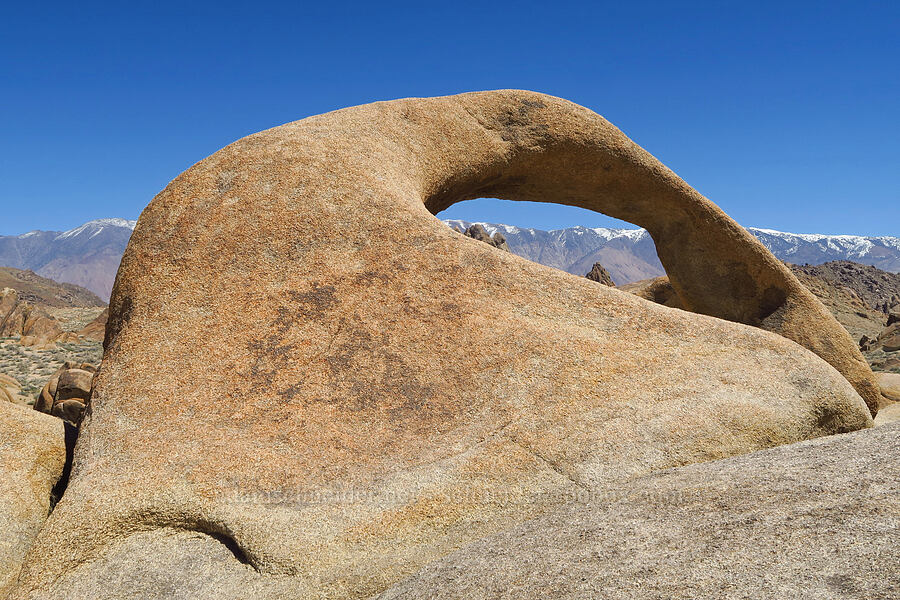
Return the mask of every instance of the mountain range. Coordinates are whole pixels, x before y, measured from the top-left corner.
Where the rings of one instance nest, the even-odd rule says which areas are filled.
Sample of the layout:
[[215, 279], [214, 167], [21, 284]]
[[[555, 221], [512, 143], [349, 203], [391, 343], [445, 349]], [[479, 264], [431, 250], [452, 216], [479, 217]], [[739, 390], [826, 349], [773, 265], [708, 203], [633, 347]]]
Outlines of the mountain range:
[[[579, 226], [548, 231], [500, 224], [480, 223], [490, 235], [500, 232], [504, 235], [511, 252], [539, 263], [579, 275], [587, 274], [595, 262], [600, 262], [607, 270], [615, 283], [619, 285], [665, 274], [657, 256], [654, 243], [646, 229], [591, 228]], [[900, 238], [887, 236], [875, 237], [848, 235], [799, 234], [749, 227], [748, 231], [758, 238], [777, 257], [785, 262], [816, 265], [836, 260], [847, 260], [876, 267], [894, 273], [900, 272]], [[474, 223], [460, 220], [447, 220], [447, 224], [464, 230]]]
[[[108, 300], [120, 259], [137, 221], [111, 218], [91, 221], [68, 231], [33, 231], [17, 236], [0, 236], [0, 266], [31, 270], [44, 277], [85, 287], [103, 299]], [[588, 273], [595, 262], [600, 262], [609, 272], [614, 282], [619, 285], [664, 274], [650, 235], [642, 229], [591, 228], [579, 226], [549, 231], [501, 224], [480, 223], [492, 235], [497, 232], [504, 234], [511, 252], [539, 263], [579, 275]], [[797, 234], [757, 228], [747, 228], [780, 259], [790, 263], [815, 265], [836, 260], [848, 260], [877, 267], [888, 272], [900, 273], [900, 238], [887, 236], [875, 237], [847, 235]], [[465, 229], [474, 223], [448, 219], [447, 224]]]
[[76, 284], [88, 289], [108, 301], [121, 258], [137, 221], [114, 218], [90, 221], [69, 231], [33, 231], [17, 236], [0, 236], [0, 265], [33, 271], [42, 276], [60, 282]]

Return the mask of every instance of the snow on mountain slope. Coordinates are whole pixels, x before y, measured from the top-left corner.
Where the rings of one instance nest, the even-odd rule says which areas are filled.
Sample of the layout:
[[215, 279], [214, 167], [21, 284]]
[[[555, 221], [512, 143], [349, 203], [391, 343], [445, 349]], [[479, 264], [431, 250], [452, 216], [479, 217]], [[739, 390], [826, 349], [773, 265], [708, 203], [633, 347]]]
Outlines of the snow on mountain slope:
[[[505, 237], [512, 252], [536, 262], [579, 275], [587, 274], [595, 262], [600, 262], [607, 270], [615, 283], [619, 284], [662, 275], [664, 271], [656, 255], [655, 245], [647, 232], [642, 229], [589, 228], [580, 226], [549, 231], [498, 224], [481, 223], [490, 234], [500, 231]], [[465, 229], [473, 223], [459, 220], [449, 220], [447, 224]]]
[[115, 218], [93, 220], [65, 232], [51, 231], [33, 231], [17, 236], [0, 236], [0, 265], [31, 270], [42, 276], [59, 282], [72, 283], [85, 287], [104, 299], [108, 299], [122, 255], [137, 221]]
[[105, 218], [90, 221], [80, 226], [61, 233], [53, 239], [60, 240], [72, 238], [85, 235], [90, 239], [101, 233], [106, 229], [112, 229], [116, 228], [123, 229], [127, 229], [133, 231], [136, 225], [137, 221], [118, 218]]
[[748, 230], [759, 239], [780, 259], [797, 264], [819, 264], [835, 260], [848, 260], [874, 266], [889, 272], [900, 272], [900, 238], [884, 236], [878, 237], [870, 237], [849, 235], [799, 234], [782, 232], [773, 230], [749, 227]]
[[[512, 252], [534, 261], [580, 275], [589, 272], [593, 262], [601, 262], [618, 285], [645, 278], [661, 275], [664, 271], [656, 256], [655, 245], [647, 232], [641, 229], [589, 228], [579, 226], [548, 231], [499, 224], [481, 223], [490, 234], [498, 231], [504, 234]], [[846, 235], [797, 234], [759, 228], [747, 228], [780, 259], [797, 264], [819, 264], [834, 260], [848, 260], [877, 267], [885, 271], [900, 272], [900, 237], [873, 237]], [[447, 220], [447, 225], [465, 228], [473, 223], [459, 220]]]

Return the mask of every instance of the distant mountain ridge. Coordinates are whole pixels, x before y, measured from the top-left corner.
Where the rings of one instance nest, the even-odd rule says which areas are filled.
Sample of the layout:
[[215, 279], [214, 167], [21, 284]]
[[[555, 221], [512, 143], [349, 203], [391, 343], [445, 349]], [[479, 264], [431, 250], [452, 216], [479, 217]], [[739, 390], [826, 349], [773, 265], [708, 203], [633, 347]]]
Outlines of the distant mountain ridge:
[[[618, 285], [664, 274], [663, 268], [657, 257], [654, 242], [644, 229], [591, 228], [579, 226], [550, 231], [499, 224], [479, 223], [492, 235], [498, 231], [504, 235], [512, 252], [539, 263], [579, 275], [587, 274], [595, 262], [600, 262], [609, 272], [614, 282]], [[877, 237], [846, 235], [798, 234], [751, 227], [747, 230], [755, 236], [781, 260], [797, 264], [820, 264], [836, 260], [847, 260], [874, 266], [885, 271], [900, 273], [900, 237], [882, 236]], [[458, 220], [445, 220], [448, 225], [466, 228], [474, 222]]]
[[18, 300], [24, 301], [47, 308], [100, 307], [105, 306], [105, 302], [94, 293], [78, 285], [69, 283], [61, 283], [40, 276], [29, 270], [21, 270], [10, 267], [0, 267], [0, 290], [10, 288], [16, 291]]
[[88, 289], [104, 300], [108, 300], [121, 257], [137, 221], [113, 218], [90, 221], [80, 226], [64, 232], [35, 230], [18, 236], [0, 236], [0, 266], [31, 270], [44, 277], [60, 282], [76, 284]]
[[[133, 220], [110, 218], [91, 221], [67, 231], [33, 231], [17, 236], [0, 236], [0, 265], [29, 270], [59, 282], [72, 283], [87, 288], [104, 300], [108, 300], [121, 257], [136, 224]], [[512, 252], [536, 262], [582, 276], [588, 273], [596, 262], [600, 262], [618, 285], [664, 274], [652, 239], [644, 229], [591, 228], [579, 226], [553, 230], [545, 230], [481, 222], [489, 234], [503, 233]], [[797, 234], [750, 227], [750, 231], [780, 259], [791, 263], [816, 265], [836, 260], [848, 260], [900, 274], [900, 237], [808, 234]], [[461, 220], [445, 220], [447, 224], [465, 229], [475, 223]]]

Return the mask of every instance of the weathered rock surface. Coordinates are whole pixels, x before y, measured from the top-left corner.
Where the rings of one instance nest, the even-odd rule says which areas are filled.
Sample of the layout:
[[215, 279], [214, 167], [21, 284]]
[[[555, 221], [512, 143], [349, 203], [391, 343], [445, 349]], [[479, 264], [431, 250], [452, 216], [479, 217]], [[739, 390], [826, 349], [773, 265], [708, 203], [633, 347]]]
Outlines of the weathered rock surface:
[[[854, 342], [819, 302], [754, 238], [601, 117], [567, 101], [528, 92], [503, 91], [379, 103], [306, 119], [242, 139], [181, 174], [144, 210], [124, 257], [110, 305], [104, 360], [78, 442], [71, 484], [34, 545], [13, 598], [106, 595], [110, 579], [147, 583], [140, 597], [268, 597], [364, 597], [379, 592], [461, 546], [566, 504], [574, 493], [603, 490], [637, 475], [871, 425], [869, 410], [851, 382], [873, 408], [881, 395]], [[564, 202], [604, 212], [648, 227], [678, 296], [690, 310], [723, 318], [678, 311], [491, 249], [451, 231], [432, 215], [459, 200], [481, 196]]]
[[[900, 369], [900, 353], [893, 349], [898, 342], [890, 338], [893, 331], [885, 331], [885, 314], [878, 306], [883, 306], [882, 297], [892, 298], [893, 287], [885, 291], [872, 282], [892, 281], [897, 275], [883, 272], [876, 268], [843, 261], [837, 261], [826, 265], [806, 266], [788, 265], [804, 286], [814, 294], [858, 343], [860, 349], [873, 368], [885, 370]], [[658, 303], [675, 308], [684, 308], [667, 277], [659, 277], [618, 286], [620, 289]], [[866, 277], [853, 278], [853, 273], [864, 273]], [[868, 297], [875, 308], [863, 300], [863, 296]], [[887, 351], [882, 343], [887, 339]], [[886, 319], [891, 325], [891, 319], [889, 314]], [[838, 278], [835, 273], [846, 276]]]
[[43, 309], [19, 298], [17, 291], [11, 288], [0, 289], [0, 337], [20, 336], [22, 345], [45, 345], [52, 341], [63, 333], [58, 321]]
[[18, 381], [14, 378], [6, 374], [0, 373], [0, 402], [5, 401], [17, 403], [21, 403], [21, 387]]
[[478, 224], [473, 224], [464, 231], [459, 231], [468, 237], [481, 241], [499, 249], [509, 252], [510, 250], [504, 235], [501, 233], [497, 232], [492, 235], [488, 233], [482, 225]]
[[109, 313], [107, 308], [91, 322], [82, 329], [78, 331], [78, 335], [82, 336], [87, 339], [99, 341], [103, 341], [105, 335], [105, 331]]
[[893, 402], [881, 408], [874, 421], [875, 426], [882, 426], [900, 421], [900, 402]]
[[888, 399], [895, 402], [900, 402], [900, 373], [876, 373], [882, 395]]
[[671, 284], [667, 276], [643, 280], [621, 286], [617, 289], [633, 294], [650, 301], [669, 307], [683, 309], [683, 304]]
[[875, 345], [876, 347], [880, 346], [885, 352], [891, 352], [900, 351], [900, 323], [894, 323], [886, 328], [881, 332], [876, 340]]
[[61, 421], [11, 403], [0, 403], [0, 597], [4, 597], [17, 577], [25, 555], [49, 512], [51, 491], [62, 474], [66, 459], [64, 426]]
[[594, 264], [590, 272], [585, 275], [587, 279], [612, 287], [615, 285], [607, 270], [599, 263], [594, 263]]
[[68, 421], [74, 425], [78, 425], [81, 421], [92, 392], [97, 368], [87, 363], [78, 364], [73, 362], [66, 362], [45, 384], [34, 403], [34, 409]]
[[887, 315], [893, 306], [900, 304], [900, 273], [888, 272], [872, 266], [844, 260], [839, 260], [816, 265], [791, 265], [791, 269], [804, 283], [807, 278], [824, 282], [834, 289], [846, 289], [861, 299], [867, 306]]
[[608, 598], [651, 599], [748, 598], [863, 599], [900, 597], [900, 543], [900, 424], [799, 443], [738, 457], [648, 475], [477, 542], [429, 566], [377, 599], [431, 600], [467, 598], [471, 600]]

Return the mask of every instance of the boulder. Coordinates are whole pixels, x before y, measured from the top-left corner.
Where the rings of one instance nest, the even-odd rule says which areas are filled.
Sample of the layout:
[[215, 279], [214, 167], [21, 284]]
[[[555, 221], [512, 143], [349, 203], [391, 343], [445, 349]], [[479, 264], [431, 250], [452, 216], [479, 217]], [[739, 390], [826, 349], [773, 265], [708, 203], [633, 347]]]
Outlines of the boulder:
[[23, 330], [23, 336], [29, 336], [34, 338], [41, 343], [45, 343], [55, 341], [63, 332], [59, 322], [47, 312], [42, 309], [36, 308], [32, 308], [25, 323]]
[[650, 301], [666, 306], [674, 308], [683, 308], [683, 304], [676, 293], [671, 284], [668, 277], [664, 276], [639, 281], [619, 286], [620, 290], [628, 292]]
[[66, 362], [48, 381], [42, 389], [34, 403], [34, 410], [54, 415], [75, 425], [80, 423], [87, 404], [90, 398], [97, 369], [92, 365], [85, 363]]
[[584, 495], [583, 500], [493, 536], [486, 537], [431, 565], [376, 598], [377, 600], [458, 599], [484, 600], [566, 598], [618, 598], [641, 599], [748, 598], [863, 599], [900, 597], [897, 569], [900, 562], [900, 422], [879, 428], [800, 443], [738, 457], [656, 473], [636, 479], [604, 493]]
[[900, 373], [876, 373], [878, 380], [881, 394], [889, 400], [895, 402], [900, 402]]
[[876, 343], [881, 346], [882, 350], [885, 352], [891, 352], [900, 351], [900, 323], [894, 323], [886, 328], [878, 337]]
[[882, 426], [900, 421], [900, 402], [893, 402], [881, 408], [878, 413], [874, 421], [875, 426]]
[[[67, 493], [40, 533], [12, 598], [117, 597], [123, 585], [140, 597], [246, 598], [364, 598], [382, 591], [457, 548], [558, 508], [580, 493], [607, 490], [638, 475], [872, 425], [879, 390], [855, 343], [827, 311], [761, 243], [601, 117], [565, 100], [528, 92], [502, 91], [371, 104], [314, 117], [246, 137], [195, 165], [168, 185], [143, 212], [121, 263], [111, 300], [103, 364], [81, 430]], [[523, 259], [452, 232], [433, 215], [458, 201], [479, 196], [565, 202], [635, 222], [650, 230], [677, 295], [693, 313], [673, 309]]]
[[600, 283], [607, 286], [614, 287], [615, 285], [607, 270], [598, 262], [593, 264], [593, 266], [590, 272], [586, 276], [587, 279]]
[[20, 392], [21, 388], [19, 382], [14, 378], [6, 374], [0, 373], [0, 402], [5, 401], [17, 403], [20, 403]]
[[10, 403], [0, 403], [0, 597], [4, 597], [17, 578], [26, 553], [49, 513], [52, 489], [62, 475], [66, 459], [64, 424], [59, 420]]
[[481, 241], [499, 249], [509, 252], [510, 251], [504, 235], [499, 232], [494, 233], [493, 235], [489, 234], [481, 224], [471, 224], [463, 234], [469, 237]]
[[872, 338], [867, 335], [861, 335], [859, 342], [859, 346], [861, 351], [869, 351], [875, 347], [876, 339]]
[[896, 371], [900, 372], [900, 356], [896, 355], [890, 355], [878, 360], [874, 360], [872, 364], [874, 369], [881, 371]]
[[76, 368], [71, 368], [64, 371], [60, 376], [58, 382], [56, 398], [57, 401], [63, 401], [73, 399], [79, 399], [86, 402], [89, 398], [91, 393], [94, 373], [87, 370]]
[[76, 425], [81, 422], [86, 407], [85, 403], [77, 399], [69, 399], [67, 400], [59, 400], [54, 403], [51, 410], [51, 415], [59, 418]]
[[87, 339], [98, 341], [103, 341], [105, 334], [106, 325], [108, 320], [108, 307], [90, 323], [78, 332], [78, 335], [82, 336]]
[[8, 337], [13, 336], [20, 337], [21, 345], [36, 346], [46, 346], [63, 333], [60, 323], [45, 310], [19, 298], [17, 292], [10, 288], [5, 288], [0, 294], [0, 337]]
[[49, 414], [53, 408], [54, 396], [49, 392], [50, 382], [48, 382], [42, 389], [35, 400], [33, 406], [34, 410], [44, 413]]
[[0, 401], [15, 402], [15, 397], [11, 391], [5, 386], [0, 386]]

